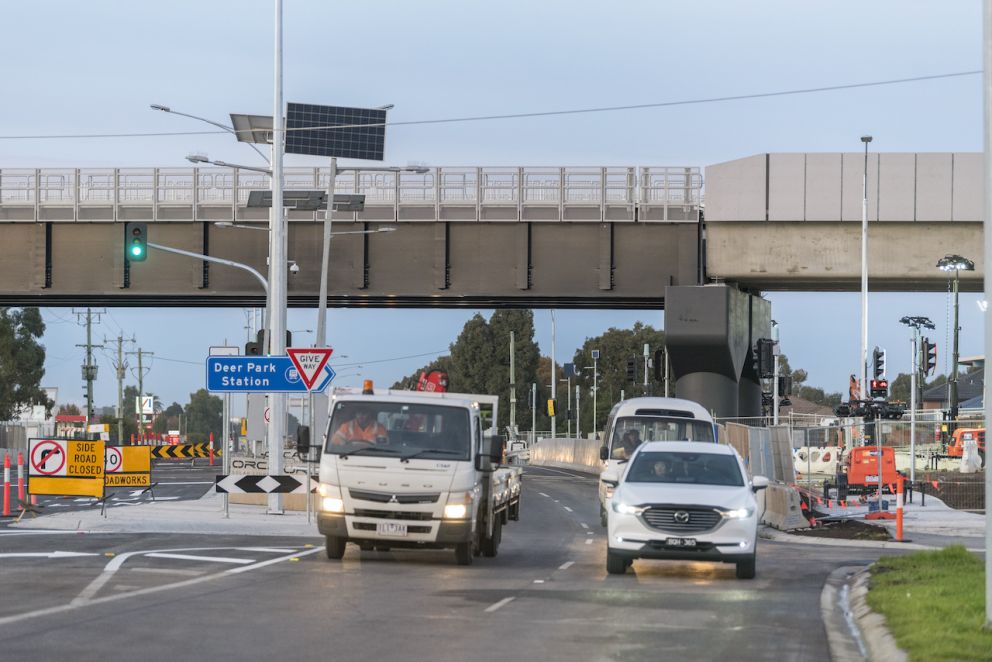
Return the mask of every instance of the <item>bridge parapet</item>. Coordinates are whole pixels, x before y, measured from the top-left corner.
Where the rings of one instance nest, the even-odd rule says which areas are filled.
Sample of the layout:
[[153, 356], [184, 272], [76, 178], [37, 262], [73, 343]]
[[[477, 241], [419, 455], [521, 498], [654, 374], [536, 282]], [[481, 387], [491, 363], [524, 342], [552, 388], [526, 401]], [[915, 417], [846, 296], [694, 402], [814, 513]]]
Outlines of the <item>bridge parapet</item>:
[[[335, 214], [335, 219], [372, 222], [437, 221], [581, 222], [698, 222], [703, 178], [696, 167], [441, 167], [423, 173], [356, 171], [342, 172], [336, 177], [335, 192], [365, 194], [365, 212]], [[265, 220], [268, 210], [245, 208], [250, 192], [271, 188], [268, 175], [234, 168], [199, 168], [57, 169], [0, 169], [0, 222], [111, 222], [124, 220], [171, 221], [206, 221]], [[286, 189], [326, 189], [329, 174], [326, 168], [286, 168]], [[291, 212], [290, 220], [319, 220], [323, 213]]]

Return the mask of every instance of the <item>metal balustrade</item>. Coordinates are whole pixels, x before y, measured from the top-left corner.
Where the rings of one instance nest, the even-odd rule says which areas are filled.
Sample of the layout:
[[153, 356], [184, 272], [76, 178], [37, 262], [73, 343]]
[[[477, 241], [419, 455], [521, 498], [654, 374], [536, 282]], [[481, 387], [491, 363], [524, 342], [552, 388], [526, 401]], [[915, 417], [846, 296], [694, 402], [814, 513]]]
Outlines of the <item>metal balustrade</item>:
[[[700, 169], [696, 167], [438, 167], [425, 173], [354, 171], [339, 172], [336, 178], [335, 192], [365, 194], [367, 208], [393, 208], [393, 219], [400, 221], [411, 217], [400, 213], [402, 208], [423, 209], [417, 220], [513, 220], [652, 221], [697, 222], [703, 186]], [[119, 208], [149, 208], [148, 220], [158, 220], [159, 209], [190, 209], [188, 220], [215, 220], [209, 209], [226, 208], [230, 216], [237, 216], [246, 204], [250, 191], [270, 189], [268, 175], [234, 168], [200, 168], [54, 169], [0, 169], [0, 221], [79, 220], [81, 208], [99, 212], [109, 207], [113, 213], [87, 214], [84, 220], [113, 220], [123, 217]], [[328, 172], [325, 168], [285, 168], [286, 189], [326, 189]], [[486, 211], [517, 207], [516, 217], [487, 216]], [[557, 209], [556, 214], [538, 214], [530, 218], [525, 209]], [[60, 208], [72, 208], [73, 214], [45, 212]], [[461, 210], [461, 214], [441, 213], [442, 208]], [[433, 216], [421, 217], [433, 207]]]

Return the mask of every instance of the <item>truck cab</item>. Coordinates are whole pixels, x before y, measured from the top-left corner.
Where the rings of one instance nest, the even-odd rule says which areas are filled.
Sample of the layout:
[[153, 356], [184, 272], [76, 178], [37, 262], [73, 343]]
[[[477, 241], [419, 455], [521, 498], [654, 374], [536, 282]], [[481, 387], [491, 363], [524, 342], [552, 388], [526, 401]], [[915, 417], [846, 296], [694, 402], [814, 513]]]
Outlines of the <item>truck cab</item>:
[[497, 397], [466, 394], [390, 391], [375, 394], [334, 393], [330, 404], [328, 425], [323, 436], [319, 468], [318, 530], [326, 537], [327, 557], [340, 560], [349, 541], [364, 549], [420, 548], [424, 549], [453, 548], [458, 564], [469, 565], [475, 555], [495, 556], [501, 537], [502, 524], [519, 517], [519, 469], [498, 468], [503, 451], [501, 437], [484, 434], [484, 408], [491, 408], [494, 421]]
[[599, 488], [600, 514], [602, 526], [607, 526], [607, 504], [626, 464], [637, 447], [647, 441], [680, 441], [717, 442], [716, 426], [708, 412], [698, 403], [683, 399], [656, 397], [642, 397], [622, 401], [613, 407], [609, 415], [604, 433], [604, 442], [600, 449], [601, 469]]

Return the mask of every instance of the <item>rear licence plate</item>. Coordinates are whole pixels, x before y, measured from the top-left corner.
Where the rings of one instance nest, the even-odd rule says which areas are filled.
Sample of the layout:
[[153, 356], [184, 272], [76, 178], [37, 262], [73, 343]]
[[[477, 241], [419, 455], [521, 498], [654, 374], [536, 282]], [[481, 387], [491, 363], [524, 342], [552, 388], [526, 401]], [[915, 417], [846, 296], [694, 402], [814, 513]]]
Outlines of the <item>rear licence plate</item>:
[[670, 537], [665, 539], [665, 546], [682, 547], [697, 547], [697, 541], [693, 538], [684, 538]]
[[387, 522], [383, 523], [377, 523], [377, 532], [379, 535], [403, 537], [408, 536], [407, 525], [398, 523]]

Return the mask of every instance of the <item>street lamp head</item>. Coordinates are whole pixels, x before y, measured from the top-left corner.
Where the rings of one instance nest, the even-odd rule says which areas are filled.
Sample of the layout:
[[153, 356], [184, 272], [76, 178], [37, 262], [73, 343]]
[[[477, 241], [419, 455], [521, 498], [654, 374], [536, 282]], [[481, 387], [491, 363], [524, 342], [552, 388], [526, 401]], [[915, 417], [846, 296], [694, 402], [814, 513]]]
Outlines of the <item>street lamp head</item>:
[[974, 271], [974, 261], [956, 254], [952, 255], [949, 254], [939, 260], [936, 265], [940, 269], [947, 272], [964, 270], [967, 271]]
[[376, 229], [375, 232], [393, 232], [397, 230], [398, 229], [394, 226], [387, 226]]
[[379, 110], [385, 110], [387, 111], [393, 109], [395, 106], [395, 104], [388, 104], [378, 107]]
[[187, 160], [193, 163], [210, 163], [209, 157], [204, 154], [188, 154], [186, 157]]
[[861, 141], [866, 144], [872, 142], [873, 138], [873, 137], [869, 135], [865, 135], [860, 138]]
[[403, 168], [403, 172], [408, 172], [416, 174], [425, 174], [430, 172], [430, 168], [426, 166], [412, 166]]
[[171, 108], [167, 106], [158, 104], [150, 104], [150, 108], [156, 110], [157, 110], [165, 112], [171, 112]]

